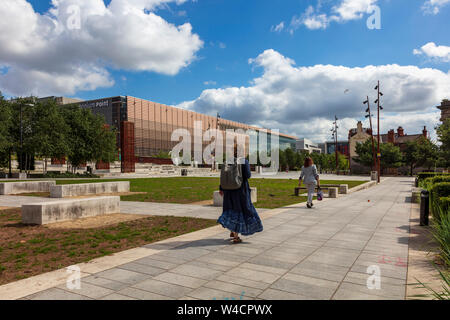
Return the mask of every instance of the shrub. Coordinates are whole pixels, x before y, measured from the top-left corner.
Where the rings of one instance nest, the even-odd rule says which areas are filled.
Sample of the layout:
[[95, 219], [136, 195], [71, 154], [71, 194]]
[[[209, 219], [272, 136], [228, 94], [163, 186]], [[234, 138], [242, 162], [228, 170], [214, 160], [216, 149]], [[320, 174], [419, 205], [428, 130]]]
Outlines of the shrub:
[[426, 179], [422, 180], [421, 187], [422, 187], [428, 190], [431, 190], [432, 186], [437, 183], [444, 182], [450, 182], [450, 175], [437, 175], [437, 176], [425, 178]]
[[427, 179], [428, 178], [432, 178], [438, 176], [450, 176], [450, 173], [446, 173], [432, 172], [422, 172], [417, 174], [419, 185], [423, 182], [423, 180]]

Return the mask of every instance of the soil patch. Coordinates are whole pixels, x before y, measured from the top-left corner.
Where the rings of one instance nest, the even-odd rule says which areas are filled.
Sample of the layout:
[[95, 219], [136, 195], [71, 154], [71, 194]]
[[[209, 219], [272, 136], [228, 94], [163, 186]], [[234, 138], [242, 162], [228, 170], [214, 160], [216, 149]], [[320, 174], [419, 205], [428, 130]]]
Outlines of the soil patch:
[[[21, 223], [21, 213], [20, 208], [0, 210], [0, 285], [39, 274], [55, 270], [103, 256], [148, 244], [195, 231], [216, 225], [216, 221], [205, 219], [178, 217], [123, 215], [119, 214], [83, 219], [77, 222], [66, 222], [56, 223], [52, 226], [25, 225]], [[109, 220], [112, 224], [102, 225]]]

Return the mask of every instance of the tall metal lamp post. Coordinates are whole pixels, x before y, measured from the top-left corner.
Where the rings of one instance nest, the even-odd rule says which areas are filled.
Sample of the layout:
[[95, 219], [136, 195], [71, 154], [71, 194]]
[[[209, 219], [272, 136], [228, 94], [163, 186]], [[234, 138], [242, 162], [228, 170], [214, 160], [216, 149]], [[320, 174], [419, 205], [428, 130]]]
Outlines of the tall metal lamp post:
[[378, 183], [380, 183], [381, 179], [380, 180], [381, 170], [381, 164], [380, 166], [381, 161], [380, 142], [380, 111], [384, 109], [383, 108], [380, 104], [380, 99], [383, 95], [383, 94], [380, 90], [380, 81], [378, 81], [377, 85], [374, 90], [377, 90], [377, 99], [375, 102], [377, 105], [377, 133], [378, 148], [377, 155], [377, 159]]
[[336, 170], [336, 174], [338, 174], [338, 128], [337, 121], [338, 119], [336, 115], [335, 116], [335, 120], [333, 123], [333, 128], [331, 129], [332, 133], [333, 140], [335, 141], [335, 152]]
[[30, 103], [23, 104], [25, 103], [20, 103], [20, 152], [19, 165], [19, 169], [20, 173], [22, 172], [23, 162], [23, 106], [28, 106], [32, 107], [35, 105]]
[[372, 150], [372, 157], [373, 161], [372, 166], [372, 171], [376, 169], [377, 168], [377, 164], [375, 150], [373, 133], [372, 118], [373, 115], [371, 114], [369, 98], [367, 95], [367, 100], [362, 103], [368, 105], [368, 107], [366, 110], [367, 116], [366, 114], [365, 118], [369, 118], [371, 134]]

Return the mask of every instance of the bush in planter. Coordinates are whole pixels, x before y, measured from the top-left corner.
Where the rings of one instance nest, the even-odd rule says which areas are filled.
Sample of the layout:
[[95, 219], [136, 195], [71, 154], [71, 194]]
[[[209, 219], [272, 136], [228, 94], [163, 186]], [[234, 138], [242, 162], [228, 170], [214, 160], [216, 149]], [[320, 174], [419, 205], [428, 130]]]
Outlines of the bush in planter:
[[450, 175], [440, 175], [438, 176], [430, 177], [423, 180], [421, 184], [422, 187], [430, 191], [433, 185], [437, 183], [444, 182], [450, 182]]
[[[439, 221], [440, 217], [439, 213], [443, 212], [444, 213], [448, 214], [448, 210], [444, 210], [443, 206], [442, 208], [441, 198], [446, 198], [450, 196], [450, 182], [438, 182], [440, 183], [433, 184], [429, 190], [430, 192], [430, 205], [434, 218], [435, 218]], [[447, 200], [442, 200], [445, 201]]]
[[434, 177], [439, 176], [450, 176], [450, 173], [446, 173], [432, 172], [420, 172], [422, 173], [418, 173], [417, 175], [419, 183], [420, 186], [422, 184], [425, 179]]

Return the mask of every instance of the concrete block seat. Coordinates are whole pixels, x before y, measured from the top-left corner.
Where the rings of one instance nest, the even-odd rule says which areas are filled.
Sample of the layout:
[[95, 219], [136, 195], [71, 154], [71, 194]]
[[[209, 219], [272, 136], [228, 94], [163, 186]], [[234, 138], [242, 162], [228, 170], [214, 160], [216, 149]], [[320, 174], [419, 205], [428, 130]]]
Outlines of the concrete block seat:
[[8, 182], [0, 183], [0, 195], [10, 195], [23, 193], [44, 192], [49, 192], [51, 187], [57, 183], [54, 181], [22, 181], [20, 182]]
[[[328, 191], [329, 193], [330, 188], [334, 188], [338, 189], [338, 194], [348, 194], [348, 189], [349, 191], [348, 184], [339, 184], [341, 185], [335, 184], [323, 184], [322, 183], [321, 188], [324, 191]], [[306, 187], [295, 187], [295, 188], [294, 192], [296, 196], [299, 196], [300, 192], [300, 190], [307, 190]], [[316, 190], [317, 192], [317, 187]]]
[[[220, 195], [220, 191], [215, 191], [213, 195], [213, 204], [215, 207], [219, 207], [223, 206], [223, 196]], [[257, 201], [257, 188], [253, 187], [251, 187], [251, 199], [252, 203], [256, 203]]]
[[60, 198], [78, 196], [93, 195], [114, 193], [125, 192], [130, 192], [130, 181], [116, 181], [114, 182], [88, 183], [84, 184], [72, 184], [52, 186], [50, 189], [50, 198]]
[[28, 204], [22, 206], [22, 222], [26, 224], [36, 224], [41, 225], [50, 223], [70, 220], [107, 214], [118, 213], [120, 212], [120, 197], [116, 196], [112, 196], [108, 197], [100, 197], [80, 199], [68, 199], [62, 200]]

